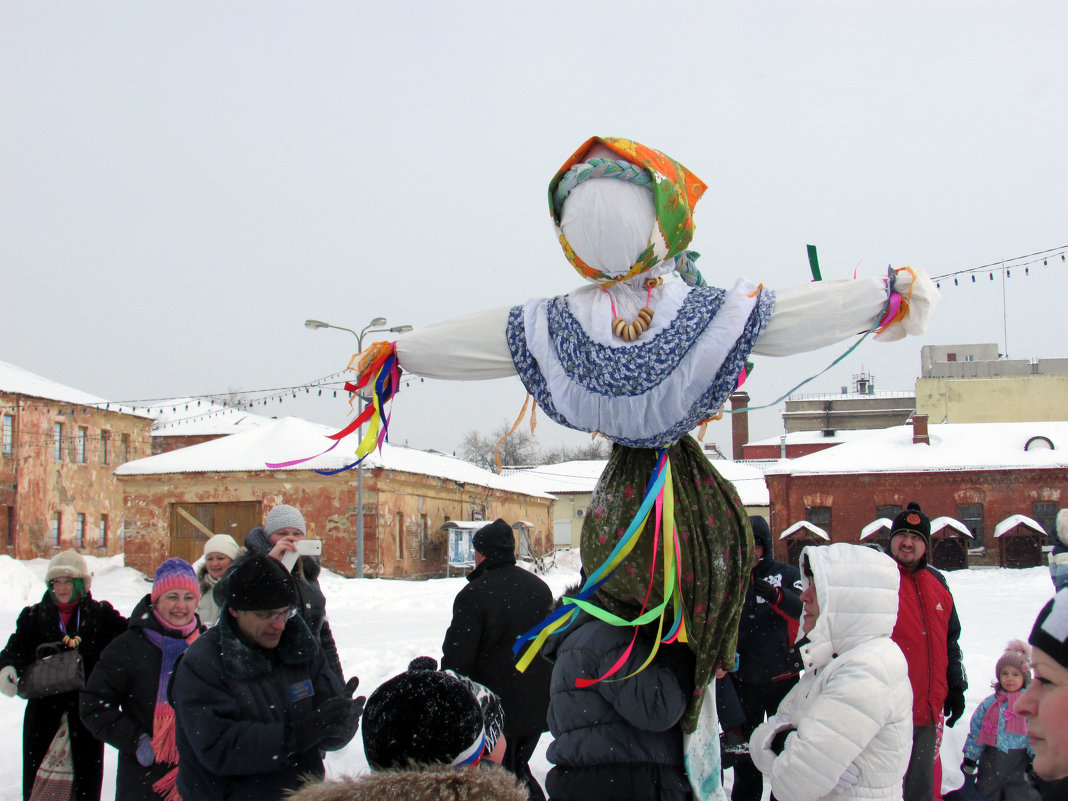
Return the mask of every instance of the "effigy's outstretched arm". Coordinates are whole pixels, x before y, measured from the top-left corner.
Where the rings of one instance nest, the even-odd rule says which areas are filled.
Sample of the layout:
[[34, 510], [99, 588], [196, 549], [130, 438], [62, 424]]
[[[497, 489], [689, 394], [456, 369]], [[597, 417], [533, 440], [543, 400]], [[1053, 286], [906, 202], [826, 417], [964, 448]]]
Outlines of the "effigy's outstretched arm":
[[[887, 302], [888, 284], [882, 277], [847, 280], [813, 282], [802, 286], [776, 290], [776, 306], [768, 326], [755, 343], [753, 352], [761, 355], [785, 356], [817, 349], [868, 331], [883, 313]], [[908, 335], [918, 335], [925, 331], [930, 314], [940, 295], [932, 280], [921, 270], [905, 269], [896, 272], [893, 291], [901, 296], [905, 304], [898, 319], [887, 326], [886, 330], [874, 336], [881, 341], [892, 341]]]
[[418, 328], [399, 337], [396, 342], [396, 353], [401, 366], [405, 371], [425, 377], [449, 380], [482, 380], [513, 376], [516, 372], [506, 339], [507, 322], [510, 308], [501, 307]]

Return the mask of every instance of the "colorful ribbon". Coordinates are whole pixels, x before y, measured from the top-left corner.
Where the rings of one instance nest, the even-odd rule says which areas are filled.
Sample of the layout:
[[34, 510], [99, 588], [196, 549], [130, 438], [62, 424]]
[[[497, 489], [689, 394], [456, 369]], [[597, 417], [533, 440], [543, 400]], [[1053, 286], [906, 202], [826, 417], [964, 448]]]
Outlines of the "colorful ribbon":
[[402, 370], [397, 359], [394, 343], [375, 343], [368, 350], [356, 355], [350, 363], [356, 362], [359, 375], [356, 383], [346, 382], [343, 388], [351, 394], [350, 403], [354, 401], [362, 389], [371, 385], [371, 402], [343, 429], [326, 437], [334, 441], [332, 445], [318, 454], [284, 462], [269, 462], [265, 465], [271, 469], [290, 467], [313, 460], [331, 451], [343, 439], [368, 422], [368, 429], [355, 450], [356, 460], [336, 470], [315, 470], [318, 474], [326, 476], [333, 475], [352, 469], [362, 462], [376, 447], [380, 450], [383, 443], [387, 441], [390, 416], [385, 410], [399, 388]]
[[[605, 562], [590, 574], [580, 591], [573, 597], [563, 597], [560, 607], [532, 629], [519, 637], [512, 649], [517, 656], [526, 643], [530, 643], [517, 663], [517, 670], [524, 671], [549, 637], [569, 628], [579, 609], [613, 626], [634, 626], [634, 636], [617, 660], [603, 675], [596, 679], [576, 678], [576, 687], [584, 688], [605, 680], [622, 681], [644, 670], [654, 659], [661, 643], [688, 642], [683, 606], [680, 579], [681, 546], [674, 519], [674, 500], [670, 461], [665, 448], [658, 453], [657, 462], [638, 510], [627, 529]], [[605, 610], [589, 600], [620, 566], [639, 540], [646, 526], [650, 513], [654, 513], [653, 554], [649, 584], [638, 617], [628, 620]], [[640, 626], [658, 620], [657, 636], [648, 656], [640, 666], [625, 677], [613, 679], [632, 654]], [[663, 542], [663, 571], [662, 602], [650, 609], [649, 602], [655, 582], [657, 555]], [[668, 632], [664, 634], [665, 613], [669, 604], [674, 607], [674, 617]]]

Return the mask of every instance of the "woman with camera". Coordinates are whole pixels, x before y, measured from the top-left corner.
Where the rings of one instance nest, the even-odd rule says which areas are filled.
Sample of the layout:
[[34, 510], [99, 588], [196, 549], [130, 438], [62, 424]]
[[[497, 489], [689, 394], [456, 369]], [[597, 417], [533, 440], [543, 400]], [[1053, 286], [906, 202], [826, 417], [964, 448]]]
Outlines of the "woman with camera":
[[[84, 559], [75, 549], [59, 552], [49, 563], [45, 577], [47, 589], [40, 603], [24, 608], [19, 615], [15, 628], [0, 656], [0, 691], [9, 696], [16, 695], [20, 678], [36, 659], [38, 646], [60, 642], [59, 648], [76, 649], [81, 656], [86, 677], [90, 675], [105, 647], [126, 629], [127, 620], [107, 602], [94, 600], [90, 595], [91, 577]], [[32, 698], [26, 702], [23, 733], [23, 800], [29, 801], [38, 772], [60, 726], [62, 715], [67, 715], [73, 771], [74, 798], [80, 801], [99, 801], [103, 770], [103, 746], [83, 724], [79, 712], [79, 694], [77, 688], [63, 692]]]
[[336, 646], [326, 614], [326, 600], [317, 580], [321, 571], [319, 558], [311, 553], [318, 553], [304, 545], [320, 544], [316, 541], [305, 541], [307, 530], [304, 518], [299, 510], [287, 504], [281, 504], [272, 508], [267, 515], [263, 526], [254, 528], [248, 535], [245, 542], [247, 554], [239, 557], [214, 590], [215, 602], [221, 604], [226, 597], [227, 577], [248, 557], [257, 554], [267, 554], [290, 569], [296, 583], [299, 612], [322, 648], [327, 662], [341, 681], [345, 681]]

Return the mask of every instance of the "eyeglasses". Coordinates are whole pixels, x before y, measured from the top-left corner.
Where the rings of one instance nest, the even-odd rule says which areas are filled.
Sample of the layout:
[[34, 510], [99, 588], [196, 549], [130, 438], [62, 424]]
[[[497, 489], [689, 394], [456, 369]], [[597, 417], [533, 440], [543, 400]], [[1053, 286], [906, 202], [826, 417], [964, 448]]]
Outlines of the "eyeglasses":
[[256, 610], [251, 613], [258, 619], [265, 622], [271, 622], [281, 620], [290, 620], [298, 611], [296, 607], [291, 607], [284, 610], [275, 612], [269, 611], [264, 611]]

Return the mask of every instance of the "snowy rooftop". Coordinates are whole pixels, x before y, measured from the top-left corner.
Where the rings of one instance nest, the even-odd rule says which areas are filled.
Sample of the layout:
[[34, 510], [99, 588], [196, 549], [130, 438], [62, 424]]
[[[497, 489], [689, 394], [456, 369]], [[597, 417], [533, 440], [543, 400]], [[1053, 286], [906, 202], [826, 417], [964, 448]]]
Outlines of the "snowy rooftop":
[[[591, 493], [607, 463], [606, 459], [586, 461], [574, 461], [510, 471], [516, 475], [526, 476], [537, 483], [543, 491], [550, 494]], [[763, 472], [749, 465], [728, 460], [716, 459], [710, 461], [720, 474], [733, 484], [745, 506], [766, 506], [770, 503], [768, 491]]]
[[254, 414], [245, 410], [224, 406], [202, 398], [174, 398], [160, 403], [144, 410], [146, 414], [156, 419], [151, 431], [154, 436], [228, 435], [259, 427], [276, 419]]
[[751, 441], [746, 445], [773, 446], [780, 446], [783, 435], [787, 445], [828, 444], [836, 444], [866, 437], [871, 434], [871, 429], [863, 430], [836, 430], [832, 436], [826, 436], [820, 431], [799, 431], [764, 439]]
[[543, 491], [551, 494], [588, 493], [592, 492], [606, 465], [608, 460], [588, 460], [586, 461], [571, 461], [549, 465], [543, 465], [530, 468], [509, 470], [505, 474], [522, 475], [539, 484]]
[[995, 527], [994, 534], [995, 537], [1000, 537], [1008, 531], [1012, 530], [1021, 525], [1039, 534], [1045, 536], [1046, 532], [1040, 524], [1032, 518], [1022, 514], [1015, 514], [998, 523]]
[[[141, 475], [209, 472], [234, 472], [267, 470], [267, 462], [280, 463], [320, 453], [306, 463], [283, 469], [287, 471], [336, 470], [351, 462], [358, 443], [355, 433], [343, 439], [328, 453], [321, 453], [333, 443], [326, 436], [334, 432], [334, 428], [291, 417], [269, 421], [249, 430], [196, 445], [125, 463], [115, 470], [116, 475]], [[432, 476], [535, 496], [548, 497], [538, 483], [521, 476], [500, 476], [456, 457], [420, 451], [385, 443], [381, 452], [375, 451], [363, 462], [366, 468], [382, 468]]]
[[63, 385], [8, 363], [0, 361], [0, 391], [46, 399], [92, 406], [107, 404], [106, 399]]
[[[1068, 421], [1047, 422], [950, 424], [929, 425], [930, 444], [913, 444], [913, 426], [907, 425], [866, 432], [864, 436], [816, 453], [790, 460], [781, 460], [766, 473], [796, 475], [866, 473], [929, 472], [998, 469], [1068, 468]], [[1053, 444], [1053, 448], [1024, 449], [1033, 437], [1045, 437]]]

